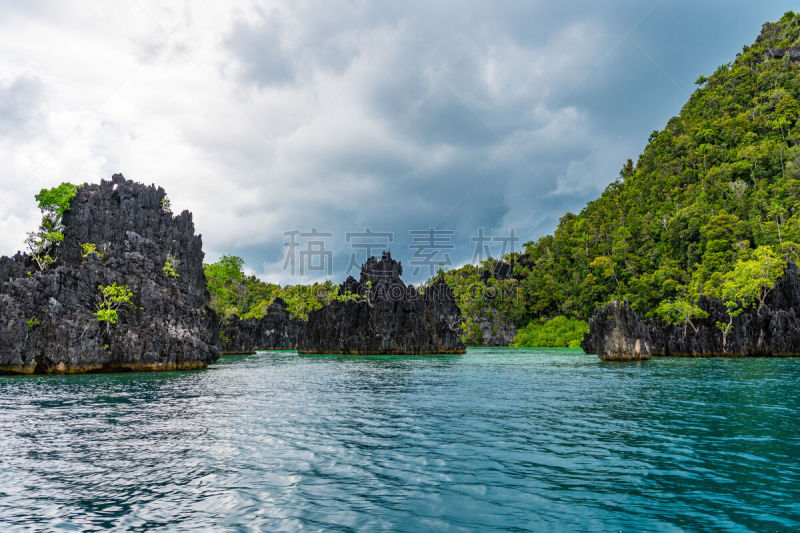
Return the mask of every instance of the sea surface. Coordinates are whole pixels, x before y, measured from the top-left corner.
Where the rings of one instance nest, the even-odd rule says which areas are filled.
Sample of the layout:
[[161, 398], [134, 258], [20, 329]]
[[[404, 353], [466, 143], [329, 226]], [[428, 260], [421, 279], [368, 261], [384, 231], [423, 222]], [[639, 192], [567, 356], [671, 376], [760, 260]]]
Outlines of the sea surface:
[[227, 358], [203, 371], [62, 376], [0, 377], [0, 531], [386, 531], [800, 531], [800, 359], [658, 359], [637, 363], [604, 363], [577, 350], [507, 349], [470, 349], [466, 355], [403, 357], [298, 356], [295, 352], [279, 351]]

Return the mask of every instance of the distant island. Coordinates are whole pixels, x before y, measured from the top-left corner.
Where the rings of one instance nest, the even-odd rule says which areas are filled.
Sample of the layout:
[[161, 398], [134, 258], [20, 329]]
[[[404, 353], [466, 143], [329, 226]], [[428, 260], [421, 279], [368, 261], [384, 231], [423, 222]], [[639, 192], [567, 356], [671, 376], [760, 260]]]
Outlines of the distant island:
[[422, 290], [418, 290], [412, 285], [407, 285], [401, 280], [402, 266], [398, 261], [393, 260], [389, 252], [384, 252], [380, 260], [372, 256], [362, 267], [359, 281], [349, 276], [340, 287], [341, 296], [329, 304], [310, 312], [307, 323], [299, 331], [298, 349], [299, 353], [359, 354], [445, 354], [464, 353], [466, 348], [457, 329], [460, 322], [460, 311], [449, 287], [442, 278]]

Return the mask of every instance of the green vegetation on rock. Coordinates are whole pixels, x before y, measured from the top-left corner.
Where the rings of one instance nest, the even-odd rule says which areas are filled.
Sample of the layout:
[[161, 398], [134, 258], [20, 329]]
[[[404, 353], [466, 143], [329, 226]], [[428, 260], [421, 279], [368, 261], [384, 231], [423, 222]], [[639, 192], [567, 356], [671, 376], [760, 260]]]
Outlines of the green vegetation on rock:
[[42, 189], [35, 197], [42, 215], [42, 220], [38, 231], [29, 233], [25, 241], [32, 257], [43, 272], [55, 259], [50, 255], [56, 245], [64, 240], [63, 227], [62, 221], [64, 212], [68, 210], [79, 186], [68, 183], [63, 183], [59, 186], [49, 189]]
[[165, 275], [173, 279], [179, 278], [180, 276], [175, 269], [180, 265], [180, 261], [172, 255], [168, 254], [165, 261], [164, 265], [162, 269]]
[[578, 348], [583, 337], [589, 330], [587, 322], [582, 320], [568, 318], [564, 316], [558, 316], [543, 322], [535, 320], [519, 330], [515, 340], [514, 346], [519, 347], [563, 347]]
[[683, 325], [685, 331], [690, 325], [693, 330], [697, 331], [694, 320], [708, 318], [708, 313], [702, 309], [695, 303], [680, 299], [674, 300], [664, 300], [658, 307], [655, 314], [661, 320], [667, 323], [678, 326]]
[[82, 254], [82, 258], [86, 259], [90, 254], [94, 254], [98, 259], [102, 260], [105, 254], [100, 253], [97, 249], [97, 245], [93, 243], [83, 243], [81, 246]]
[[94, 314], [97, 318], [98, 322], [105, 323], [106, 333], [109, 334], [111, 326], [117, 323], [119, 317], [118, 310], [125, 305], [133, 307], [132, 299], [133, 295], [130, 289], [127, 286], [114, 283], [112, 285], [106, 286], [99, 286], [100, 294], [100, 299]]

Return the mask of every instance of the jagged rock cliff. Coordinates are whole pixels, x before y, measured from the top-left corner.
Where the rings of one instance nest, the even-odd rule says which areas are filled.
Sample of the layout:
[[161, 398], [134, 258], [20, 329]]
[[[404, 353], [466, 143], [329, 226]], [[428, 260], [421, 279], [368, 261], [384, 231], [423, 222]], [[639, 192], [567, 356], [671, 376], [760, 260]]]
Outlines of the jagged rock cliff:
[[298, 333], [303, 320], [292, 318], [283, 299], [277, 297], [269, 306], [264, 316], [260, 320], [255, 318], [243, 320], [236, 318], [222, 323], [218, 346], [223, 353], [252, 353], [260, 349], [293, 349], [297, 347]]
[[593, 316], [589, 321], [590, 332], [585, 335], [581, 346], [586, 353], [596, 353], [601, 360], [618, 361], [644, 360], [652, 358], [651, 343], [648, 329], [638, 316], [627, 303], [614, 301], [597, 308]]
[[647, 323], [653, 343], [654, 355], [677, 356], [800, 356], [800, 283], [797, 266], [791, 260], [786, 266], [782, 276], [768, 295], [760, 308], [751, 308], [734, 318], [730, 332], [725, 337], [716, 324], [729, 322], [727, 310], [721, 301], [703, 297], [698, 302], [698, 306], [709, 314], [707, 318], [693, 321], [692, 325], [675, 326], [652, 320]]
[[310, 313], [308, 321], [301, 329], [298, 340], [298, 352], [303, 353], [376, 354], [411, 354], [464, 353], [465, 347], [455, 326], [460, 321], [460, 312], [450, 288], [440, 276], [422, 295], [411, 285], [406, 286], [401, 280], [402, 268], [400, 263], [392, 259], [390, 253], [384, 252], [380, 261], [371, 256], [362, 267], [360, 279], [349, 278], [341, 285], [340, 294], [348, 292], [362, 296], [358, 301], [336, 301]]
[[[214, 344], [216, 333], [216, 316], [207, 306], [209, 300], [202, 265], [203, 255], [201, 238], [195, 234], [191, 215], [187, 210], [176, 216], [161, 206], [166, 194], [163, 189], [131, 182], [118, 173], [109, 181], [80, 187], [63, 217], [64, 239], [54, 253], [55, 262], [44, 272], [39, 272], [27, 255], [0, 258], [0, 372], [28, 373], [190, 369], [201, 368], [218, 358], [218, 350]], [[129, 287], [132, 304], [120, 307], [116, 324], [100, 323], [95, 315], [100, 298], [100, 287], [116, 283]], [[174, 277], [163, 270], [168, 254], [173, 261]], [[84, 255], [82, 244], [95, 244], [98, 252]]]
[[[696, 305], [709, 314], [707, 318], [693, 320], [691, 324], [673, 325], [657, 320], [642, 321], [627, 305], [624, 312], [608, 314], [599, 307], [590, 323], [590, 332], [585, 337], [582, 346], [587, 353], [597, 353], [602, 359], [608, 352], [608, 346], [615, 330], [636, 332], [642, 343], [648, 344], [653, 355], [695, 357], [722, 356], [742, 357], [751, 356], [800, 356], [800, 279], [796, 265], [790, 261], [786, 266], [784, 273], [770, 292], [760, 308], [749, 308], [733, 319], [730, 331], [725, 336], [717, 324], [727, 324], [730, 318], [722, 301], [701, 297]], [[625, 352], [633, 347], [629, 339], [627, 343], [617, 343], [619, 350]]]

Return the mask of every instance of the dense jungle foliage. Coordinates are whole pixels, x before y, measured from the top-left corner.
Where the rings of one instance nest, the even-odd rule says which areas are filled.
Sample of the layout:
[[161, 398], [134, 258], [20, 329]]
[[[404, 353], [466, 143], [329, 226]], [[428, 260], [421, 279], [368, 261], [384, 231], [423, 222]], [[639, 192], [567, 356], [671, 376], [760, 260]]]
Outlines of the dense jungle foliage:
[[525, 244], [524, 252], [503, 257], [504, 265], [493, 260], [447, 272], [447, 278], [469, 320], [483, 316], [512, 322], [520, 326], [561, 315], [586, 320], [598, 305], [613, 299], [627, 299], [640, 314], [647, 316], [666, 313], [663, 302], [683, 302], [690, 305], [702, 294], [724, 298], [726, 278], [737, 263], [752, 260], [757, 247], [765, 246], [778, 257], [797, 260], [800, 249], [800, 103], [800, 64], [787, 53], [778, 59], [767, 50], [800, 45], [800, 16], [788, 11], [778, 22], [766, 24], [753, 46], [745, 46], [734, 62], [722, 65], [711, 75], [698, 77], [697, 88], [678, 116], [671, 118], [663, 130], [653, 132], [636, 165], [629, 159], [614, 182], [578, 214], [564, 214], [553, 234]]
[[558, 316], [545, 321], [532, 321], [519, 330], [514, 345], [518, 347], [562, 347], [579, 348], [584, 335], [590, 331], [587, 322], [577, 319], [570, 319], [564, 316]]
[[280, 297], [286, 302], [290, 313], [293, 317], [307, 320], [309, 312], [322, 306], [338, 297], [339, 288], [330, 281], [308, 285], [281, 286], [276, 284], [263, 282], [254, 276], [246, 276], [243, 271], [244, 261], [241, 257], [225, 255], [216, 263], [203, 265], [211, 298], [210, 306], [223, 321], [236, 317], [243, 319], [254, 318], [261, 319], [275, 298]]

